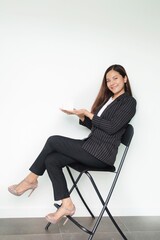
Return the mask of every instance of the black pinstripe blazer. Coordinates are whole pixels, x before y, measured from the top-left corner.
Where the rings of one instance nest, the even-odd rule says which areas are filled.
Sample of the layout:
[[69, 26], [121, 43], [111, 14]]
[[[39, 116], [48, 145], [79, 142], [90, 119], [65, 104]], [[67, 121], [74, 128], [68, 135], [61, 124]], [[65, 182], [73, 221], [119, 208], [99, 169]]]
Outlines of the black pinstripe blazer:
[[103, 112], [100, 117], [96, 115], [100, 109], [103, 105], [98, 109], [94, 116], [92, 120], [86, 117], [84, 121], [80, 121], [80, 124], [92, 130], [88, 137], [84, 141], [82, 147], [88, 152], [100, 160], [110, 165], [113, 165], [115, 161], [119, 145], [120, 145], [122, 135], [125, 131], [126, 126], [135, 114], [136, 110], [136, 100], [127, 93], [124, 93], [117, 98], [109, 105], [106, 108]]

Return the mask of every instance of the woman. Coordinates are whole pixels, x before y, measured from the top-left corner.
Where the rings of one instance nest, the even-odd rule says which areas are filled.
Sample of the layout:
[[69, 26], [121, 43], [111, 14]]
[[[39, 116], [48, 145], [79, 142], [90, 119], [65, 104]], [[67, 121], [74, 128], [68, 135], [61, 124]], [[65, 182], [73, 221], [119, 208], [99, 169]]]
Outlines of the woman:
[[30, 168], [30, 173], [23, 181], [16, 185], [13, 185], [8, 188], [9, 192], [17, 196], [22, 195], [25, 191], [31, 190], [30, 194], [37, 188], [38, 184], [37, 178], [42, 175], [46, 169], [47, 171], [53, 186], [54, 196], [55, 201], [61, 200], [62, 202], [61, 206], [55, 213], [51, 213], [46, 216], [46, 220], [54, 224], [58, 222], [61, 218], [67, 215], [72, 216], [75, 212], [75, 207], [70, 197], [65, 178], [62, 169], [65, 166], [75, 162], [79, 162], [89, 166], [102, 168], [108, 165], [113, 165], [115, 161], [118, 148], [121, 141], [121, 137], [125, 131], [127, 125], [134, 115], [136, 111], [136, 101], [132, 96], [129, 80], [125, 69], [119, 65], [112, 65], [105, 72], [101, 87], [90, 111], [83, 109], [78, 109], [69, 110], [61, 109], [64, 113], [78, 116], [80, 124], [92, 130], [88, 137], [82, 140], [73, 139], [61, 136], [50, 136], [40, 154]]

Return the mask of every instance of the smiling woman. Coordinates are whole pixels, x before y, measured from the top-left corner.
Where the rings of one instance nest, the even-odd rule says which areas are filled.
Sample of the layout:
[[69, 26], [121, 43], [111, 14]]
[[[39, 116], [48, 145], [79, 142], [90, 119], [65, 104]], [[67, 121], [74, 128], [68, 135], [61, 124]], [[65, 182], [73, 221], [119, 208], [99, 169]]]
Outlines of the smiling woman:
[[25, 191], [31, 190], [31, 193], [38, 187], [38, 177], [44, 174], [46, 169], [53, 186], [55, 200], [62, 200], [62, 205], [55, 213], [51, 213], [46, 216], [46, 220], [54, 224], [58, 222], [63, 217], [67, 215], [73, 215], [76, 209], [70, 197], [65, 177], [62, 170], [66, 166], [72, 163], [79, 162], [88, 166], [100, 168], [110, 166], [114, 164], [121, 138], [128, 124], [136, 112], [136, 101], [132, 96], [129, 80], [125, 70], [121, 65], [112, 65], [105, 72], [100, 90], [90, 112], [86, 109], [72, 109], [74, 110], [61, 109], [65, 114], [76, 115], [79, 119], [79, 123], [91, 130], [89, 136], [81, 140], [73, 139], [61, 136], [53, 136], [49, 137], [43, 149], [33, 164], [30, 168], [31, 173], [21, 182], [19, 184], [13, 185], [8, 188], [9, 192], [17, 196], [22, 195]]
[[[118, 79], [121, 79], [122, 83], [121, 87], [122, 93], [127, 92], [128, 92], [129, 95], [132, 96], [132, 93], [128, 76], [126, 70], [120, 65], [116, 64], [109, 67], [104, 74], [104, 75], [101, 87], [97, 97], [92, 107], [92, 112], [95, 112], [98, 106], [104, 102], [110, 100], [108, 99], [112, 96], [113, 100], [114, 99], [118, 96], [115, 94], [114, 96], [114, 91], [110, 88], [112, 80], [115, 80], [115, 84], [112, 86], [116, 86], [114, 85], [118, 84], [119, 85], [117, 80], [117, 84], [116, 79]], [[121, 95], [121, 93], [118, 94]]]
[[116, 98], [125, 92], [124, 86], [125, 82], [126, 84], [127, 78], [125, 75], [124, 79], [119, 73], [114, 70], [112, 70], [107, 74], [106, 79], [107, 85], [109, 89], [113, 92], [114, 96], [111, 98], [115, 99]]

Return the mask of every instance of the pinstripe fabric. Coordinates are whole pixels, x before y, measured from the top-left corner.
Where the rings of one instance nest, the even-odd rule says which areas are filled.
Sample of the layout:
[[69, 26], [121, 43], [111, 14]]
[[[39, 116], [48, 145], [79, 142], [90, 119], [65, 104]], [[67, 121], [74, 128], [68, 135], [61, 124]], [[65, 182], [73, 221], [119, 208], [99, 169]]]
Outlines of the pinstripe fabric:
[[84, 122], [80, 121], [80, 124], [87, 127], [87, 128], [91, 129], [91, 133], [89, 134], [88, 138], [86, 138], [84, 143], [82, 147], [88, 152], [100, 160], [108, 164], [113, 165], [115, 161], [119, 145], [121, 141], [121, 137], [123, 134], [127, 125], [135, 114], [136, 110], [136, 100], [132, 97], [127, 94], [129, 93], [124, 93], [112, 102], [103, 112], [100, 117], [97, 114], [99, 110], [95, 114], [92, 121], [86, 117]]

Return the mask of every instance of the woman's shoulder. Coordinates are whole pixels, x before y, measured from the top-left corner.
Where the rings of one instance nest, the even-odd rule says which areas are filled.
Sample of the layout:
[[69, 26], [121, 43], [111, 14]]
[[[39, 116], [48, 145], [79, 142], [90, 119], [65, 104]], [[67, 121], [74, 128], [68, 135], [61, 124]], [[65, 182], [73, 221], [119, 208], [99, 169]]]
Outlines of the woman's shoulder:
[[132, 100], [136, 101], [136, 99], [132, 96], [127, 93], [128, 98], [132, 99]]
[[127, 102], [134, 105], [137, 105], [137, 102], [135, 98], [128, 93], [126, 92], [120, 96], [122, 97], [118, 99], [123, 101], [121, 102], [124, 102], [125, 105], [125, 101], [127, 104]]
[[123, 99], [136, 101], [136, 99], [127, 92], [124, 93], [117, 98], [117, 100], [122, 100]]

